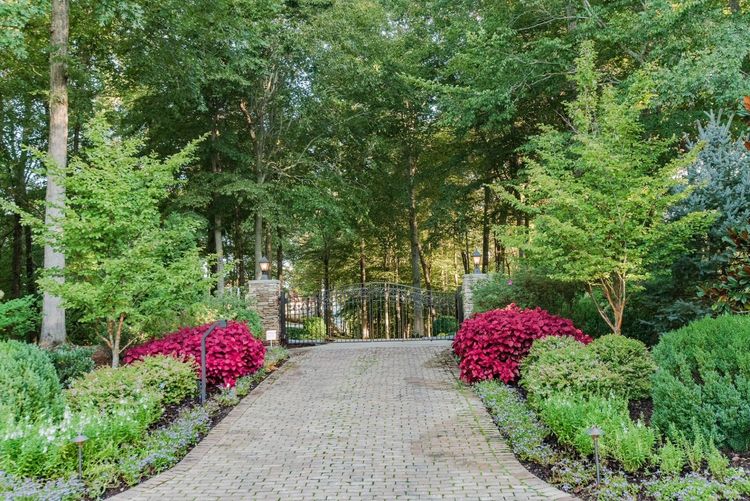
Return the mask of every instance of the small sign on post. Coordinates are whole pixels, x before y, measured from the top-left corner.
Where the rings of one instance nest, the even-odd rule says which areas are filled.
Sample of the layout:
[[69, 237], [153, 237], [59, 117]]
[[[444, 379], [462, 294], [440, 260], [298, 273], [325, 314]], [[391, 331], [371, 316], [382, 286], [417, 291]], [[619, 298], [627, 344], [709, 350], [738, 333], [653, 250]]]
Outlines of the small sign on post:
[[273, 346], [273, 342], [277, 340], [277, 331], [275, 330], [266, 330], [266, 338], [268, 342], [269, 340], [270, 345]]

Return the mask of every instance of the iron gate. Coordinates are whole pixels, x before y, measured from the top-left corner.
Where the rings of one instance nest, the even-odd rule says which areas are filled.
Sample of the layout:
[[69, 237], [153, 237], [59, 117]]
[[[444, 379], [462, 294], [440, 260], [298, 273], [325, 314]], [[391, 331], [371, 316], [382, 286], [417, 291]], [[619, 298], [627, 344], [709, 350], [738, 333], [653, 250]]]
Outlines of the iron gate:
[[317, 343], [332, 341], [360, 341], [426, 338], [435, 339], [452, 339], [458, 327], [461, 314], [460, 295], [448, 292], [439, 292], [390, 283], [367, 283], [362, 285], [350, 286], [328, 292], [324, 291], [314, 296], [301, 297], [282, 293], [280, 305], [282, 339], [291, 344]]

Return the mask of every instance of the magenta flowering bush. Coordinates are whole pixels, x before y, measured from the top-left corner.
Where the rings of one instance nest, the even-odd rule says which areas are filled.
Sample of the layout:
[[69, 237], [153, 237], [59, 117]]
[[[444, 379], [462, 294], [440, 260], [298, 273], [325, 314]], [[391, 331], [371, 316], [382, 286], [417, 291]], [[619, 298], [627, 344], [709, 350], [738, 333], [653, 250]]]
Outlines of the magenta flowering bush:
[[463, 380], [470, 383], [482, 380], [499, 379], [506, 383], [515, 381], [519, 374], [519, 364], [528, 353], [534, 340], [547, 336], [570, 336], [583, 343], [588, 344], [592, 339], [574, 326], [570, 320], [553, 315], [541, 308], [531, 309], [522, 309], [512, 304], [505, 308], [493, 310], [475, 315], [464, 322], [456, 335], [453, 344], [454, 351], [460, 359], [460, 375]]
[[[225, 329], [217, 328], [208, 338], [206, 344], [206, 363], [207, 379], [210, 384], [232, 387], [238, 378], [255, 372], [263, 366], [266, 350], [262, 342], [254, 338], [245, 323], [230, 321]], [[125, 354], [123, 358], [124, 363], [128, 364], [147, 356], [159, 354], [168, 355], [183, 359], [194, 358], [199, 368], [201, 337], [212, 324], [206, 324], [196, 327], [184, 328], [161, 338], [130, 349]]]

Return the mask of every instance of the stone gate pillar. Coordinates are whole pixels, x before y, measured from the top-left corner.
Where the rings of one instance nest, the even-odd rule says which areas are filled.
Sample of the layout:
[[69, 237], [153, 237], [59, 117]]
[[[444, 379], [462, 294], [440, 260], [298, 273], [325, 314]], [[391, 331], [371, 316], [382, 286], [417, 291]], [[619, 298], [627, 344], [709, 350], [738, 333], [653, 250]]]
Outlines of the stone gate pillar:
[[473, 287], [479, 282], [488, 279], [489, 275], [487, 274], [482, 274], [477, 273], [473, 274], [467, 274], [463, 275], [463, 279], [461, 291], [463, 304], [463, 318], [465, 319], [470, 317], [473, 312]]
[[248, 298], [253, 301], [260, 317], [263, 328], [263, 332], [258, 336], [262, 339], [266, 339], [266, 331], [271, 330], [276, 331], [277, 335], [277, 340], [280, 340], [280, 318], [279, 305], [281, 289], [281, 284], [279, 280], [253, 280], [248, 282]]

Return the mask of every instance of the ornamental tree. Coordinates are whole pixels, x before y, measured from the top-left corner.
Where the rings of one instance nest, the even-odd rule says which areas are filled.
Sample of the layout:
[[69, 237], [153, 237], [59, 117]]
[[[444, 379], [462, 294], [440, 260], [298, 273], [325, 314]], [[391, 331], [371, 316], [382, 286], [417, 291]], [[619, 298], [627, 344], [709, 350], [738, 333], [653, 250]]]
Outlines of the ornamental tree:
[[164, 219], [159, 208], [170, 194], [180, 187], [175, 174], [191, 160], [195, 147], [195, 142], [163, 161], [152, 155], [140, 155], [144, 138], [138, 137], [124, 139], [116, 136], [101, 114], [89, 124], [85, 139], [87, 146], [81, 155], [73, 159], [61, 177], [69, 197], [60, 222], [62, 233], [46, 230], [44, 236], [49, 244], [65, 253], [67, 260], [65, 269], [52, 269], [40, 280], [43, 289], [62, 298], [66, 306], [82, 312], [82, 321], [100, 326], [99, 336], [111, 350], [113, 367], [118, 366], [123, 334], [129, 334], [133, 339], [143, 337], [150, 323], [184, 309], [204, 295], [210, 284], [204, 270], [206, 264], [196, 245], [196, 234], [200, 226], [196, 220], [180, 214], [171, 214]]
[[670, 141], [647, 136], [639, 119], [650, 98], [650, 84], [645, 76], [624, 96], [618, 95], [611, 86], [601, 86], [594, 63], [596, 56], [591, 44], [584, 44], [572, 78], [577, 87], [577, 99], [567, 104], [569, 132], [547, 127], [528, 144], [529, 155], [526, 161], [528, 180], [522, 191], [525, 201], [518, 203], [512, 196], [507, 199], [536, 217], [528, 233], [511, 235], [513, 241], [527, 251], [529, 258], [551, 278], [586, 284], [599, 312], [614, 334], [620, 334], [629, 292], [637, 281], [647, 278], [651, 269], [677, 252], [685, 252], [685, 243], [693, 235], [705, 228], [710, 218], [706, 212], [693, 212], [674, 222], [665, 217], [668, 209], [687, 195], [687, 190], [676, 189], [682, 171], [694, 160], [694, 155], [679, 154], [672, 162], [663, 160], [669, 155]]

